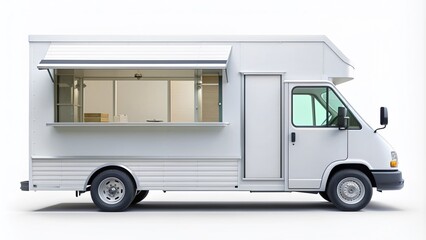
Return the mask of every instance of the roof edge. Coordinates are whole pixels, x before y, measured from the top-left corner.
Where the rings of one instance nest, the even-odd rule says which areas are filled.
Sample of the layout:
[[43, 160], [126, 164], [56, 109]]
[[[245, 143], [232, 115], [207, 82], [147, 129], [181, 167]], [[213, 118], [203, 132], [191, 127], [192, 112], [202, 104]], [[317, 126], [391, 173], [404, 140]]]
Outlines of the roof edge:
[[236, 42], [269, 42], [292, 41], [323, 41], [328, 38], [323, 35], [29, 35], [29, 41], [32, 42], [152, 42], [150, 41], [159, 42], [183, 42], [188, 41], [195, 42], [193, 41], [212, 42], [227, 42], [231, 41]]
[[120, 42], [208, 42], [212, 43], [219, 42], [323, 42], [344, 62], [353, 68], [354, 68], [350, 60], [324, 35], [29, 35], [28, 39], [30, 43], [43, 42]]

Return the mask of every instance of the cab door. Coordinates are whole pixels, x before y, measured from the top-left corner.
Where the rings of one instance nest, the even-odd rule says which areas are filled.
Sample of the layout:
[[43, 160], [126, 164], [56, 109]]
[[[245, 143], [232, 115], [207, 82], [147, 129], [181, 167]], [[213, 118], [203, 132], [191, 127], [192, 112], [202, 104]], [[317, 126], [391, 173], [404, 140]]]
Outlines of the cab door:
[[320, 188], [323, 173], [328, 165], [335, 161], [347, 159], [348, 151], [348, 130], [340, 130], [337, 126], [337, 108], [344, 105], [331, 87], [323, 84], [294, 84], [290, 83], [288, 88], [289, 104], [288, 110], [289, 118], [288, 131], [289, 135], [288, 182], [289, 189], [316, 189]]

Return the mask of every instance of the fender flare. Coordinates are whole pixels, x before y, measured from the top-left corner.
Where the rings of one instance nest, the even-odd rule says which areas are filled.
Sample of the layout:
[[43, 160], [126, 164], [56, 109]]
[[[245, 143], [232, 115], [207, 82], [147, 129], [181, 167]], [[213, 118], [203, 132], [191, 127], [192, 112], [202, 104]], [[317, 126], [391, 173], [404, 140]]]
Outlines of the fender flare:
[[348, 159], [344, 160], [341, 160], [330, 163], [325, 170], [322, 177], [320, 188], [319, 190], [321, 191], [325, 191], [326, 190], [326, 186], [331, 172], [334, 168], [341, 165], [354, 164], [363, 165], [369, 169], [370, 171], [372, 168], [372, 166], [366, 161], [362, 159]]
[[86, 190], [90, 180], [97, 172], [105, 168], [120, 168], [127, 172], [133, 179], [134, 180], [136, 189], [140, 189], [140, 185], [137, 177], [131, 169], [126, 166], [122, 164], [111, 163], [107, 163], [100, 166], [99, 166], [93, 170], [92, 171], [88, 176], [82, 188], [84, 192]]

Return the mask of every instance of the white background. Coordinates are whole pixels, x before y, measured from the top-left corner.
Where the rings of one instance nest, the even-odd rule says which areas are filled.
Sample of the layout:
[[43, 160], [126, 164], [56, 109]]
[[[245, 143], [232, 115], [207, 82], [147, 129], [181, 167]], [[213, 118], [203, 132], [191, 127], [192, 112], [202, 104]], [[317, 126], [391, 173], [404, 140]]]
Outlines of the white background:
[[[114, 239], [134, 238], [191, 239], [284, 239], [308, 239], [319, 238], [340, 239], [425, 239], [425, 181], [424, 100], [426, 3], [420, 0], [367, 0], [345, 1], [340, 0], [258, 1], [191, 1], [187, 0], [171, 1], [92, 1], [84, 0], [62, 1], [15, 1], [0, 2], [0, 38], [1, 84], [0, 101], [2, 109], [1, 122], [1, 168], [0, 226], [2, 239], [75, 239], [79, 238]], [[208, 192], [204, 193], [173, 193], [151, 192], [144, 204], [124, 213], [99, 213], [92, 205], [88, 193], [76, 199], [71, 192], [19, 192], [19, 181], [28, 179], [28, 45], [27, 38], [29, 34], [186, 34], [194, 35], [207, 34], [325, 34], [354, 62], [356, 79], [339, 87], [341, 91], [371, 126], [378, 126], [379, 107], [383, 105], [389, 107], [390, 125], [381, 132], [398, 152], [406, 186], [402, 191], [375, 192], [371, 204], [361, 212], [348, 213], [337, 211], [318, 196], [298, 193], [264, 194]]]

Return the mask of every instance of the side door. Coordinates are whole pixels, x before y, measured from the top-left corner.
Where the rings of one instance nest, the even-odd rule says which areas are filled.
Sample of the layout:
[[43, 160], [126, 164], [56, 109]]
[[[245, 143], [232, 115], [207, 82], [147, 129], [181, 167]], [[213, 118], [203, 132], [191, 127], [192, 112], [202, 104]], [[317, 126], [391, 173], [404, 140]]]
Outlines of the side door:
[[244, 78], [244, 164], [245, 168], [244, 175], [244, 179], [255, 180], [278, 180], [282, 179], [282, 153], [281, 149], [282, 143], [282, 122], [281, 118], [282, 112], [282, 80], [280, 75], [246, 75]]
[[320, 187], [323, 173], [327, 166], [331, 163], [335, 161], [347, 159], [348, 153], [348, 130], [339, 130], [337, 126], [337, 108], [344, 105], [331, 87], [324, 84], [301, 84], [289, 83], [289, 105], [288, 109], [289, 119], [289, 132], [288, 187], [291, 189], [316, 189]]

